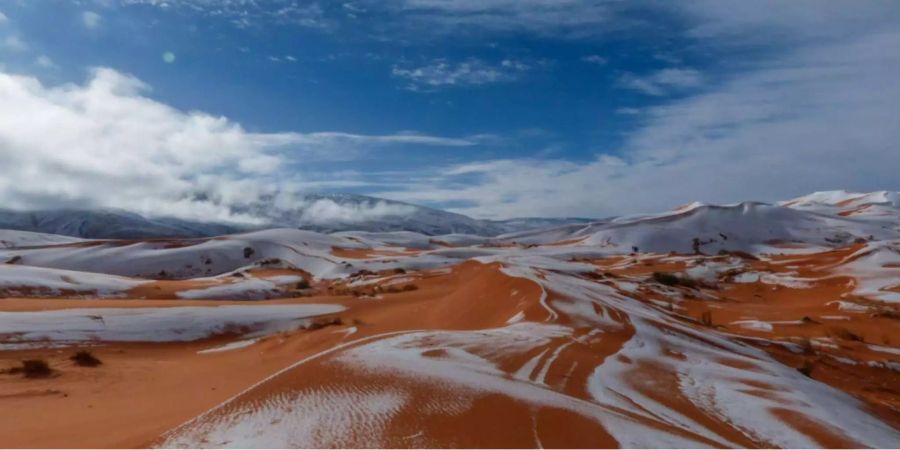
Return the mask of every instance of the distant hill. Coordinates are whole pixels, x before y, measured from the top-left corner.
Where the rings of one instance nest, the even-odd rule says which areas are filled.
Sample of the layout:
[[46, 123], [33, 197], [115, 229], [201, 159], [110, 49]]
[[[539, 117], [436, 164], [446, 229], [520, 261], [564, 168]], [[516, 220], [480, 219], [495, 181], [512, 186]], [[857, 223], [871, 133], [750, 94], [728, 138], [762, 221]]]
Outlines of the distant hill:
[[475, 219], [461, 214], [384, 199], [352, 194], [311, 194], [300, 197], [288, 208], [276, 204], [276, 198], [266, 197], [232, 212], [261, 218], [263, 222], [257, 225], [241, 225], [224, 223], [191, 221], [173, 218], [153, 218], [118, 209], [78, 210], [74, 209], [27, 211], [0, 210], [0, 228], [87, 238], [130, 239], [177, 237], [206, 237], [267, 228], [297, 228], [321, 232], [354, 231], [386, 232], [391, 231], [409, 231], [430, 235], [463, 234], [491, 236], [517, 231], [591, 221], [586, 219], [527, 218], [498, 221]]

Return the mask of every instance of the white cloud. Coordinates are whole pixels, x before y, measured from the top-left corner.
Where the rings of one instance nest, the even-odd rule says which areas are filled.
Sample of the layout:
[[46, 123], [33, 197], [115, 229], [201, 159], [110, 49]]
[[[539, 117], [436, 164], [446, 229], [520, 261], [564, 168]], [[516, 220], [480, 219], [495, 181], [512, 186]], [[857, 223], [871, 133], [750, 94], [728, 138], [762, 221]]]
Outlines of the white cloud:
[[81, 14], [81, 19], [84, 26], [89, 29], [95, 29], [99, 27], [103, 18], [98, 14], [92, 11], [86, 11]]
[[415, 212], [415, 208], [407, 205], [390, 204], [386, 202], [380, 201], [369, 204], [341, 204], [329, 199], [320, 199], [310, 202], [300, 202], [299, 204], [303, 210], [301, 217], [301, 222], [317, 225], [333, 225], [337, 223], [358, 223], [377, 219], [389, 216], [403, 216]]
[[[599, 217], [616, 214], [660, 211], [688, 201], [729, 202], [752, 199], [774, 201], [818, 190], [841, 189], [864, 191], [887, 189], [900, 190], [896, 167], [900, 167], [900, 124], [897, 120], [900, 86], [896, 81], [900, 68], [900, 54], [891, 50], [900, 47], [900, 30], [887, 28], [859, 29], [835, 23], [831, 39], [806, 42], [777, 52], [718, 83], [705, 86], [703, 92], [640, 110], [641, 126], [631, 134], [615, 156], [601, 155], [580, 163], [563, 160], [506, 159], [434, 169], [429, 179], [411, 182], [402, 189], [384, 189], [381, 195], [406, 201], [467, 206], [454, 208], [458, 212], [485, 217], [542, 215]], [[726, 28], [736, 34], [735, 25]]]
[[661, 96], [666, 95], [674, 91], [679, 91], [698, 87], [704, 84], [704, 78], [702, 74], [696, 70], [687, 68], [667, 68], [646, 76], [639, 76], [629, 73], [623, 75], [619, 80], [619, 85], [623, 87], [641, 92], [648, 95], [657, 96]]
[[35, 60], [36, 65], [42, 68], [49, 69], [56, 68], [57, 66], [52, 59], [45, 55], [39, 55]]
[[200, 112], [184, 112], [144, 96], [149, 88], [139, 80], [111, 69], [95, 69], [87, 83], [46, 86], [36, 79], [0, 72], [0, 161], [0, 204], [10, 208], [116, 207], [156, 216], [165, 215], [197, 219], [250, 220], [232, 214], [232, 207], [255, 201], [262, 195], [280, 191], [293, 192], [304, 181], [296, 175], [299, 163], [318, 158], [340, 158], [336, 153], [357, 151], [389, 145], [428, 146], [470, 146], [474, 141], [409, 133], [375, 136], [335, 132], [311, 133], [249, 133], [239, 123]]
[[616, 2], [589, 0], [370, 0], [365, 3], [371, 9], [386, 10], [392, 13], [399, 27], [412, 27], [432, 33], [455, 33], [477, 31], [496, 33], [513, 33], [524, 32], [545, 35], [558, 35], [574, 37], [604, 33], [622, 26], [625, 21], [616, 19], [615, 12], [621, 6]]
[[0, 40], [0, 49], [4, 49], [8, 51], [17, 52], [21, 52], [27, 50], [28, 46], [22, 39], [15, 35], [8, 35]]
[[7, 16], [1, 11], [0, 12], [0, 25], [7, 23], [9, 20]]
[[491, 64], [475, 58], [457, 63], [452, 63], [442, 59], [435, 60], [425, 65], [417, 67], [409, 67], [393, 66], [392, 75], [408, 82], [407, 87], [412, 90], [426, 90], [443, 87], [466, 86], [475, 86], [496, 83], [514, 81], [523, 73], [530, 69], [529, 65], [520, 61], [506, 59], [497, 64]]
[[582, 61], [587, 63], [599, 65], [604, 65], [608, 63], [608, 59], [599, 55], [586, 55], [581, 58]]
[[118, 0], [125, 5], [143, 5], [156, 7], [162, 9], [194, 14], [199, 13], [207, 16], [227, 19], [240, 28], [259, 26], [267, 22], [271, 22], [308, 28], [327, 28], [329, 23], [319, 2], [315, 0]]

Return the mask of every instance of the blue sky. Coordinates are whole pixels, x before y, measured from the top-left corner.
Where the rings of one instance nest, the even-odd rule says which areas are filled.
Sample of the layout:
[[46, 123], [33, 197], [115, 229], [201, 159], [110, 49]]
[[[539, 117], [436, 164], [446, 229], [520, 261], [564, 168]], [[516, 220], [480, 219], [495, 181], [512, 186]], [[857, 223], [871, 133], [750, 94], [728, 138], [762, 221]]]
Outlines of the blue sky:
[[600, 216], [659, 210], [690, 201], [776, 200], [824, 189], [876, 190], [898, 189], [900, 77], [900, 5], [894, 2], [738, 1], [631, 2], [578, 0], [221, 0], [0, 0], [0, 145], [1, 168], [0, 197], [9, 207], [120, 207], [147, 213], [191, 217], [228, 216], [230, 207], [267, 192], [356, 192], [441, 207], [480, 217], [545, 216]]

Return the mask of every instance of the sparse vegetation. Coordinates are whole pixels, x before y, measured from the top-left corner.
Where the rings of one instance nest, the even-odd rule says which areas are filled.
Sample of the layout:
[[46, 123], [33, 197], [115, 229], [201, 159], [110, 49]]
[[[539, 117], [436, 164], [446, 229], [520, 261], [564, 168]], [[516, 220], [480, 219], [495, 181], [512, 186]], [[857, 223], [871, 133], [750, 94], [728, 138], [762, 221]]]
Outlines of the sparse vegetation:
[[872, 317], [881, 318], [885, 318], [889, 319], [900, 320], [900, 311], [896, 308], [885, 305], [879, 305], [874, 307], [874, 309], [871, 315]]
[[707, 326], [712, 326], [713, 324], [712, 314], [711, 311], [705, 311], [701, 313], [701, 323]]
[[689, 277], [679, 276], [665, 272], [653, 272], [652, 277], [655, 282], [669, 286], [682, 286], [690, 288], [694, 288], [697, 287], [697, 282]]
[[96, 367], [102, 364], [102, 361], [100, 360], [89, 351], [85, 350], [81, 350], [76, 353], [70, 358], [76, 365], [84, 367]]
[[679, 284], [679, 277], [669, 273], [663, 272], [654, 272], [652, 275], [653, 280], [661, 284], [670, 286], [674, 286]]
[[324, 328], [330, 326], [339, 326], [343, 325], [343, 320], [339, 317], [330, 317], [326, 318], [321, 318], [313, 320], [305, 329], [312, 331]]
[[586, 278], [594, 280], [602, 280], [605, 278], [603, 274], [593, 271], [589, 271], [591, 272], [583, 272], [580, 274]]
[[856, 334], [845, 328], [839, 327], [833, 327], [829, 329], [827, 334], [842, 340], [862, 342], [866, 342], [862, 336]]
[[45, 378], [52, 375], [53, 371], [45, 360], [41, 359], [34, 359], [30, 360], [24, 360], [21, 367], [12, 369], [9, 373], [21, 373], [26, 378]]
[[731, 250], [721, 249], [718, 254], [721, 256], [732, 256], [747, 260], [754, 260], [758, 261], [759, 259], [758, 257], [750, 253], [744, 251], [736, 250]]
[[245, 259], [249, 259], [250, 258], [255, 254], [255, 250], [253, 248], [249, 247], [245, 247], [243, 250], [243, 255]]
[[296, 283], [295, 288], [295, 289], [300, 290], [309, 289], [311, 286], [308, 280], [304, 279]]
[[812, 342], [811, 338], [805, 337], [807, 338], [802, 338], [798, 345], [800, 346], [805, 354], [815, 354], [815, 349]]
[[418, 290], [418, 286], [414, 284], [408, 284], [401, 286], [389, 286], [382, 288], [382, 292], [389, 293], [395, 293], [408, 292]]
[[813, 362], [809, 360], [805, 360], [801, 367], [797, 368], [798, 371], [804, 375], [810, 378], [814, 369], [814, 364]]

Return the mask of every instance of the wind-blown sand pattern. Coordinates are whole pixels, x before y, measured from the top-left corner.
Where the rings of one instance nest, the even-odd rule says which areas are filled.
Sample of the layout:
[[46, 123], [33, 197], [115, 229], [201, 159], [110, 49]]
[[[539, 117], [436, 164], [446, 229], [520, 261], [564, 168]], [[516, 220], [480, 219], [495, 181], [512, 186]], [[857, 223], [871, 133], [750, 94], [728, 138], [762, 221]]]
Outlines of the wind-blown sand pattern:
[[[691, 205], [669, 213], [483, 239], [380, 233], [321, 234], [295, 230], [274, 230], [202, 240], [132, 241], [71, 241], [31, 236], [20, 246], [12, 238], [0, 254], [0, 278], [0, 309], [0, 364], [10, 368], [21, 359], [46, 358], [58, 374], [38, 381], [0, 374], [0, 405], [16, 413], [0, 422], [0, 442], [10, 446], [319, 447], [895, 447], [900, 440], [900, 229], [895, 218], [849, 211], [896, 208], [874, 197], [845, 199], [809, 196], [778, 206], [755, 204], [720, 206]], [[86, 345], [105, 362], [100, 368], [76, 368], [65, 358]]]

